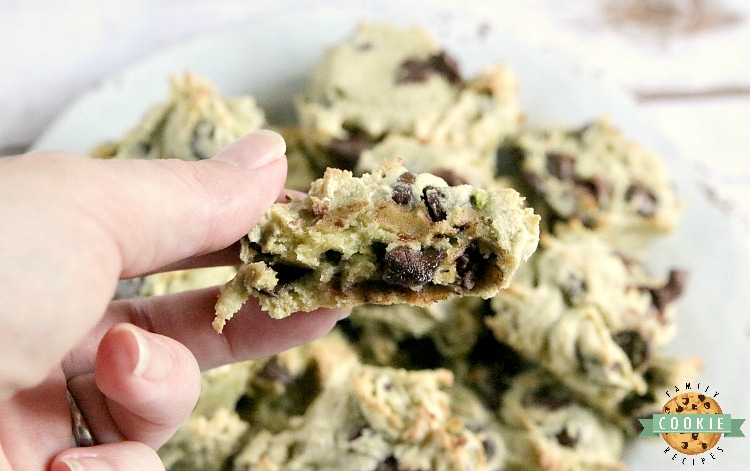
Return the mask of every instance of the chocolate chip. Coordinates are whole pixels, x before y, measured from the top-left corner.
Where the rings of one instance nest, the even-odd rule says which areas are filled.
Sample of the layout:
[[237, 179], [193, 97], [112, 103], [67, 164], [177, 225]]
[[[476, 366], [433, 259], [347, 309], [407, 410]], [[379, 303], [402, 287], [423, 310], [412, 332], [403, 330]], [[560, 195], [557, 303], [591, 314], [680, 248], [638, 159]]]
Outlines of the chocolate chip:
[[282, 365], [278, 361], [277, 356], [272, 356], [258, 373], [258, 377], [274, 381], [286, 386], [293, 384], [296, 378]]
[[331, 250], [327, 250], [324, 254], [325, 259], [330, 262], [335, 264], [340, 262], [343, 258], [343, 254], [340, 252], [336, 250], [330, 249]]
[[491, 459], [496, 453], [497, 452], [497, 448], [494, 442], [488, 439], [486, 439], [482, 441], [483, 449], [484, 452], [486, 457]]
[[649, 342], [645, 340], [641, 334], [635, 330], [625, 330], [613, 335], [613, 339], [618, 346], [624, 351], [632, 366], [636, 369], [647, 363], [651, 356], [651, 348]]
[[392, 188], [392, 200], [398, 204], [406, 206], [412, 204], [414, 199], [412, 184], [416, 178], [416, 174], [409, 172], [404, 172], [394, 184]]
[[359, 424], [359, 425], [354, 426], [350, 431], [347, 437], [348, 441], [353, 441], [359, 438], [363, 435], [364, 430], [368, 428], [367, 426], [363, 424]]
[[580, 302], [584, 296], [587, 290], [587, 286], [585, 280], [575, 273], [568, 273], [563, 286], [560, 288], [567, 306], [572, 306]]
[[575, 158], [567, 154], [556, 152], [548, 152], [546, 155], [546, 167], [548, 172], [560, 180], [569, 180], [573, 178], [575, 165]]
[[139, 156], [145, 156], [149, 154], [152, 148], [152, 143], [147, 141], [141, 141], [136, 144], [136, 151]]
[[522, 176], [526, 184], [533, 193], [537, 195], [541, 195], [545, 193], [546, 189], [546, 184], [544, 180], [538, 175], [534, 173], [530, 172], [523, 172]]
[[276, 276], [278, 281], [276, 286], [271, 290], [264, 290], [265, 293], [274, 297], [279, 297], [288, 285], [300, 279], [312, 271], [312, 269], [298, 266], [276, 263], [270, 267], [276, 272]]
[[630, 185], [626, 192], [626, 200], [635, 204], [637, 208], [637, 212], [640, 216], [647, 217], [653, 216], [656, 212], [658, 206], [656, 196], [644, 186], [637, 183], [635, 183]]
[[479, 249], [476, 243], [472, 243], [456, 260], [456, 275], [457, 277], [456, 284], [468, 290], [472, 289], [476, 286], [477, 282], [481, 281], [488, 268], [489, 260], [485, 258]]
[[401, 182], [408, 184], [413, 184], [416, 180], [417, 176], [415, 173], [411, 172], [405, 172], [399, 176], [398, 181]]
[[391, 455], [378, 464], [375, 471], [400, 471], [399, 464], [396, 458], [392, 455]]
[[550, 384], [545, 384], [531, 391], [524, 397], [522, 402], [525, 407], [541, 407], [550, 411], [555, 411], [572, 403], [572, 393], [568, 390], [558, 385]]
[[360, 158], [362, 152], [370, 147], [370, 143], [363, 133], [355, 132], [342, 139], [335, 139], [331, 140], [328, 146], [328, 154], [332, 165], [337, 168], [346, 170], [350, 170], [354, 169]]
[[444, 252], [429, 248], [422, 251], [417, 250], [413, 250], [407, 247], [401, 246], [393, 249], [385, 253], [383, 260], [383, 271], [382, 280], [389, 284], [398, 286], [407, 287], [418, 286], [430, 282], [439, 264], [445, 256]]
[[447, 184], [452, 187], [466, 184], [470, 183], [466, 179], [461, 176], [454, 171], [450, 169], [440, 168], [434, 169], [429, 172], [441, 178], [446, 181]]
[[606, 205], [611, 197], [612, 187], [609, 181], [601, 177], [596, 177], [586, 178], [588, 179], [577, 179], [575, 182], [575, 186], [595, 199], [598, 204], [602, 205]]
[[452, 85], [460, 85], [462, 81], [456, 60], [441, 50], [440, 52], [425, 59], [419, 59], [413, 58], [404, 60], [401, 64], [397, 72], [395, 80], [397, 84], [408, 83], [418, 83], [427, 80], [431, 74], [437, 74], [443, 77]]
[[699, 401], [703, 402], [704, 401], [706, 396], [702, 394], [698, 395], [698, 397]]
[[568, 432], [567, 428], [562, 429], [555, 437], [560, 445], [570, 448], [574, 448], [578, 442], [578, 436], [571, 436]]
[[660, 288], [649, 289], [652, 298], [652, 302], [659, 312], [663, 313], [670, 304], [681, 296], [687, 283], [688, 272], [684, 270], [674, 269], [669, 272], [667, 283]]
[[698, 440], [698, 435], [700, 434], [696, 433], [692, 433], [691, 436], [692, 440]]
[[444, 194], [441, 189], [431, 186], [424, 187], [423, 194], [424, 202], [427, 208], [429, 216], [433, 222], [437, 222], [445, 220], [447, 217], [447, 212], [443, 202], [444, 200]]
[[214, 137], [215, 129], [214, 125], [208, 121], [204, 120], [200, 120], [196, 125], [193, 131], [190, 143], [190, 150], [192, 155], [198, 159], [207, 159], [213, 156], [204, 149], [206, 141], [212, 141]]
[[495, 168], [496, 176], [510, 176], [514, 177], [522, 173], [522, 164], [526, 154], [525, 150], [516, 143], [509, 139], [505, 140], [496, 151], [495, 160]]

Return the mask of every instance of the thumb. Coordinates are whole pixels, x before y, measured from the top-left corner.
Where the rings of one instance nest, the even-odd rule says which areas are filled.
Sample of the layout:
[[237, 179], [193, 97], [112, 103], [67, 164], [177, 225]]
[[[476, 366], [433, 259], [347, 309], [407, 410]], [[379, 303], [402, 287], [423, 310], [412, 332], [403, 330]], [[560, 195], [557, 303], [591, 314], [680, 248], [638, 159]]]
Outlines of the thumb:
[[[146, 161], [123, 161], [122, 164], [135, 164], [118, 175], [130, 188], [127, 203], [123, 202], [109, 212], [110, 217], [103, 219], [108, 226], [107, 231], [117, 243], [121, 257], [121, 277], [138, 275], [186, 258], [219, 250], [235, 242], [251, 229], [281, 192], [286, 175], [285, 144], [281, 136], [269, 130], [260, 130], [245, 136], [224, 149], [211, 159], [198, 162], [187, 162], [176, 160]], [[152, 168], [144, 168], [148, 164], [157, 164]]]
[[0, 320], [4, 324], [0, 336], [0, 398], [9, 390], [17, 390], [38, 383], [103, 315], [119, 278], [140, 275], [188, 257], [213, 252], [231, 245], [249, 231], [281, 192], [286, 174], [285, 144], [281, 136], [270, 131], [256, 131], [240, 139], [218, 153], [214, 159], [192, 162], [177, 160], [101, 160], [56, 152], [41, 152], [0, 160], [0, 212], [7, 223], [0, 239]]

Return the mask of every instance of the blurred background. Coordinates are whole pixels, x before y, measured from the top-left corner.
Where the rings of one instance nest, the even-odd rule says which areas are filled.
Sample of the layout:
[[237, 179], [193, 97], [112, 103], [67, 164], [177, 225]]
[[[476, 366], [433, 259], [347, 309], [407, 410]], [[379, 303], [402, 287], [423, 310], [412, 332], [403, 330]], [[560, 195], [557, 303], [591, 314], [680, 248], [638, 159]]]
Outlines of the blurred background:
[[[716, 207], [738, 221], [750, 242], [750, 2], [743, 0], [523, 0], [401, 1], [435, 9], [467, 8], [486, 18], [493, 27], [504, 29], [537, 48], [547, 49], [618, 87], [632, 99], [674, 145], [688, 165], [694, 166], [705, 179], [703, 190]], [[232, 0], [130, 0], [126, 2], [110, 0], [3, 0], [0, 9], [0, 156], [21, 152], [28, 148], [52, 121], [79, 95], [155, 52], [264, 15], [279, 15], [291, 9], [309, 9], [336, 1]], [[367, 1], [368, 6], [395, 2]]]

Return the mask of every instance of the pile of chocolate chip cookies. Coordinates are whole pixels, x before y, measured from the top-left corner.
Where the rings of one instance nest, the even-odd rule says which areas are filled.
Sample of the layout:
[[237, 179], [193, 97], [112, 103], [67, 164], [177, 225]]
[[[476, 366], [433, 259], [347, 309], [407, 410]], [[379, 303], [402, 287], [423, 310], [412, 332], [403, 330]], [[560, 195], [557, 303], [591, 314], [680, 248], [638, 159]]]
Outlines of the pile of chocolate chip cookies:
[[[435, 303], [367, 303], [366, 295], [327, 337], [269, 358], [224, 367], [204, 373], [204, 390], [194, 413], [160, 452], [168, 470], [357, 470], [623, 470], [622, 451], [640, 432], [638, 419], [661, 411], [660, 394], [666, 387], [690, 379], [699, 368], [698, 360], [669, 357], [662, 349], [675, 336], [677, 301], [687, 284], [687, 273], [677, 268], [665, 274], [650, 273], [644, 264], [651, 241], [672, 231], [681, 215], [681, 204], [661, 159], [620, 133], [614, 124], [599, 116], [576, 127], [524, 122], [512, 69], [493, 63], [475, 77], [462, 77], [457, 61], [424, 30], [376, 23], [358, 26], [351, 36], [330, 47], [312, 73], [307, 91], [294, 99], [298, 118], [294, 126], [275, 127], [251, 97], [226, 98], [205, 80], [194, 76], [175, 77], [170, 101], [155, 106], [121, 141], [102, 144], [93, 154], [102, 158], [206, 158], [239, 136], [263, 126], [277, 129], [288, 141], [289, 187], [306, 192], [332, 167], [337, 178], [357, 179], [403, 167], [387, 181], [391, 193], [398, 178], [429, 174], [429, 185], [457, 189], [443, 192], [471, 202], [472, 217], [481, 217], [486, 194], [520, 194], [525, 200], [518, 214], [526, 230], [524, 255], [504, 281], [505, 288], [483, 297], [467, 290]], [[228, 282], [235, 273], [226, 267], [155, 275], [144, 278], [139, 295], [151, 295]], [[350, 255], [333, 223], [306, 248], [324, 263], [315, 276], [330, 272]], [[413, 280], [396, 284], [406, 302], [414, 279], [391, 273], [387, 280]], [[359, 265], [377, 271], [379, 255], [375, 252]], [[428, 277], [419, 277], [419, 288], [434, 281], [439, 261]], [[245, 250], [264, 253], [251, 234]], [[445, 233], [444, 238], [455, 247], [462, 235]], [[458, 263], [471, 244], [464, 244], [452, 262]], [[363, 192], [352, 192], [348, 199], [369, 200]], [[324, 206], [320, 182], [312, 192]], [[305, 278], [306, 292], [315, 292], [315, 282]], [[456, 267], [445, 268], [455, 286]], [[332, 275], [319, 291], [333, 288]], [[387, 193], [399, 205], [403, 194]], [[420, 185], [417, 197], [429, 198]]]

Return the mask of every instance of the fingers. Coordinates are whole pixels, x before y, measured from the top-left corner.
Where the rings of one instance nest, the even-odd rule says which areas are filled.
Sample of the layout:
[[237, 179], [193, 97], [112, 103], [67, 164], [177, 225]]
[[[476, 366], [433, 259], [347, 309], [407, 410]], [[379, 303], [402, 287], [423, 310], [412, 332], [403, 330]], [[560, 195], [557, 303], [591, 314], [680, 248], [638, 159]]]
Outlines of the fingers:
[[[0, 212], [10, 224], [0, 240], [0, 278], [7, 281], [0, 286], [0, 314], [4, 327], [0, 335], [0, 354], [5, 360], [0, 367], [0, 398], [40, 383], [49, 371], [99, 320], [113, 294], [118, 279], [139, 275], [192, 256], [211, 253], [229, 246], [250, 230], [281, 191], [286, 173], [285, 146], [280, 136], [269, 131], [259, 131], [248, 135], [223, 150], [213, 159], [196, 162], [173, 160], [101, 160], [59, 153], [42, 152], [0, 160]], [[44, 339], [44, 348], [28, 339]]]
[[242, 138], [221, 151], [212, 159], [199, 162], [188, 162], [172, 160], [99, 162], [112, 164], [106, 167], [118, 191], [96, 215], [107, 235], [117, 243], [122, 264], [120, 274], [124, 277], [138, 275], [195, 255], [207, 254], [231, 245], [254, 226], [270, 204], [274, 202], [282, 189], [285, 176], [285, 144], [279, 135], [268, 131], [258, 131]]
[[54, 459], [49, 467], [50, 471], [164, 471], [164, 466], [155, 450], [142, 443], [127, 441], [119, 443], [99, 445], [93, 447], [68, 449], [61, 453]]
[[74, 349], [64, 362], [64, 368], [69, 378], [92, 370], [89, 358], [93, 357], [98, 341], [108, 329], [118, 323], [125, 322], [131, 323], [149, 331], [170, 337], [186, 346], [196, 358], [202, 370], [247, 359], [266, 357], [295, 346], [309, 342], [328, 333], [339, 319], [348, 311], [336, 309], [322, 309], [311, 312], [297, 313], [280, 320], [271, 318], [267, 312], [261, 311], [257, 301], [251, 298], [226, 326], [222, 334], [215, 333], [211, 324], [214, 316], [214, 307], [219, 291], [218, 287], [148, 298], [130, 299], [113, 302], [105, 319], [86, 340]]
[[[194, 357], [186, 347], [170, 338], [148, 332], [129, 324], [118, 324], [108, 331], [102, 339], [97, 354], [93, 377], [97, 388], [103, 395], [99, 398], [89, 398], [79, 403], [93, 430], [95, 437], [101, 442], [112, 442], [124, 439], [142, 442], [156, 449], [164, 443], [187, 417], [197, 401], [200, 390], [200, 371]], [[117, 430], [109, 429], [107, 424], [114, 424]], [[71, 388], [75, 395], [76, 385], [71, 382]]]

